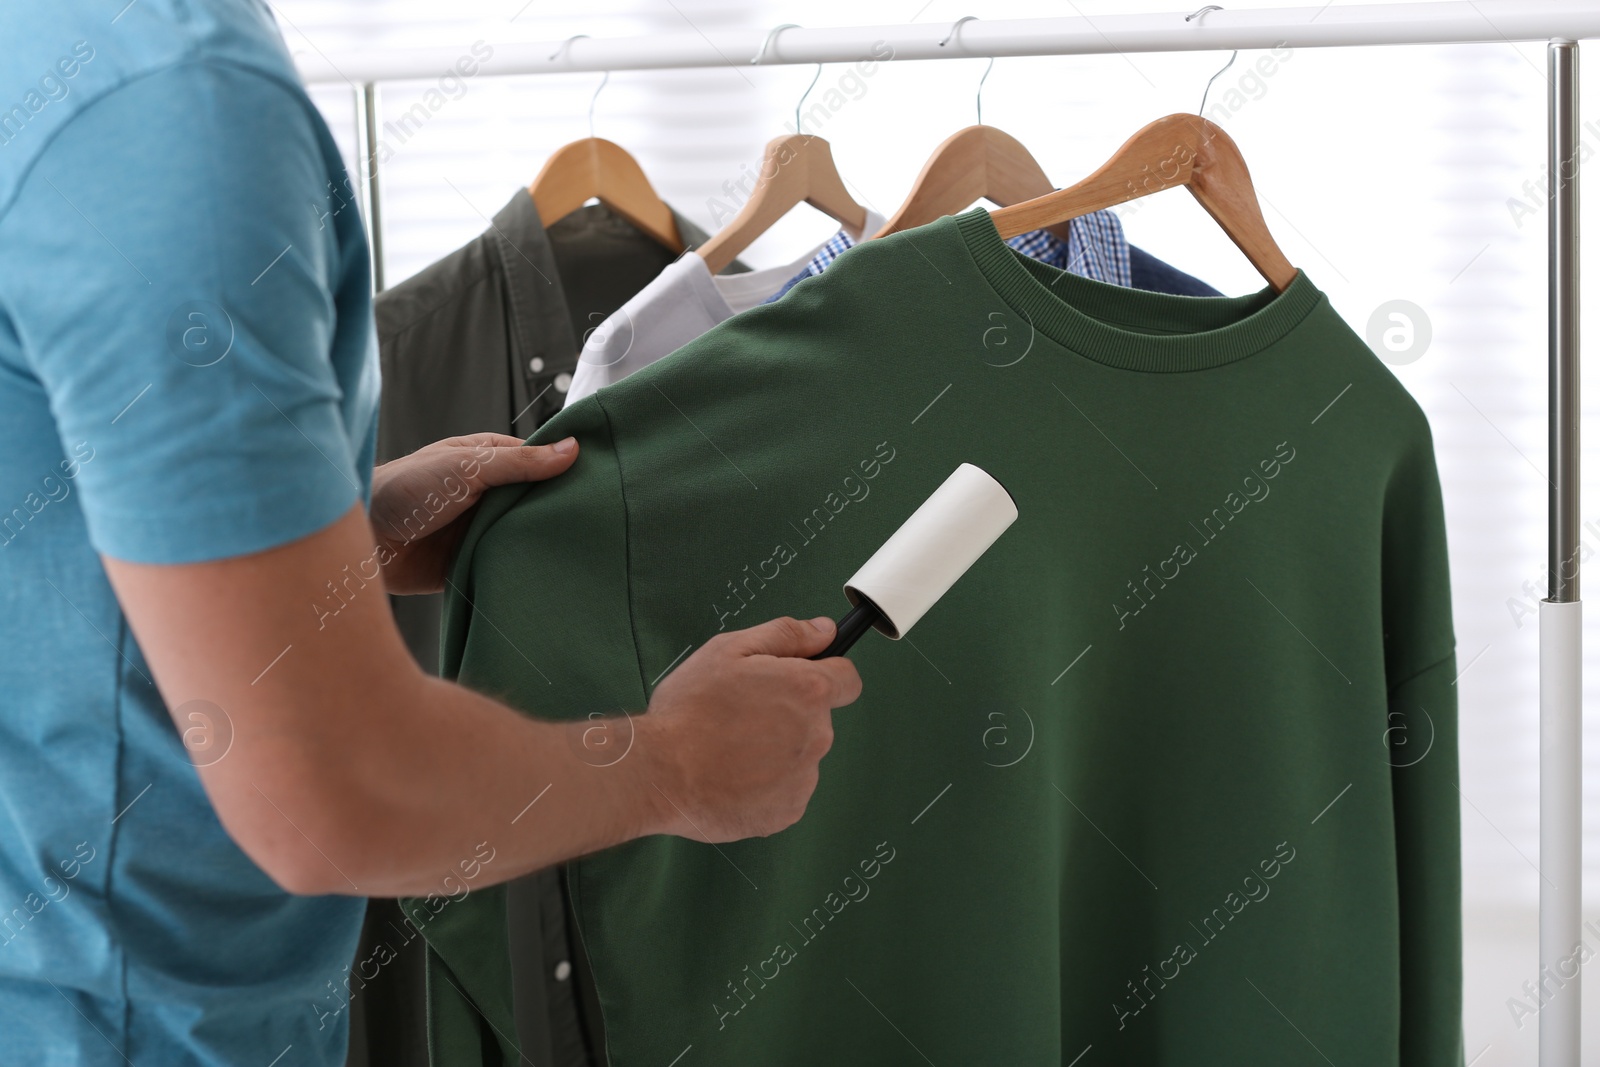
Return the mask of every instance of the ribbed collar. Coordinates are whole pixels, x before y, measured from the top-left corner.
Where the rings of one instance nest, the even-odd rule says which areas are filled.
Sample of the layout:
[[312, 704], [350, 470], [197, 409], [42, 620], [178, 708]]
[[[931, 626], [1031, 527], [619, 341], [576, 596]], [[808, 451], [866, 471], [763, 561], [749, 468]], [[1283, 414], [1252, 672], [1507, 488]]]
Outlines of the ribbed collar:
[[1154, 293], [1111, 285], [1057, 270], [1016, 253], [1001, 240], [988, 211], [978, 207], [952, 220], [977, 267], [1001, 298], [1043, 334], [1072, 351], [1097, 362], [1122, 369], [1153, 372], [1183, 372], [1218, 367], [1250, 356], [1287, 337], [1325, 298], [1301, 270], [1282, 294], [1268, 288], [1243, 297], [1191, 297]]

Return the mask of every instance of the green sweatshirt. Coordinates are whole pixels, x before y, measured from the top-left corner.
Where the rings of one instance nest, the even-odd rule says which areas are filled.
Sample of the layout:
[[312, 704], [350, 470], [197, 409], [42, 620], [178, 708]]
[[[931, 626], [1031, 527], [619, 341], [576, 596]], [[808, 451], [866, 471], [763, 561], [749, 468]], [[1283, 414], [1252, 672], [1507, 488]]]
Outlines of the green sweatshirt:
[[[779, 301], [736, 317], [672, 356], [559, 413], [532, 440], [577, 435], [582, 454], [568, 474], [486, 498], [461, 550], [446, 618], [446, 674], [541, 717], [575, 718], [641, 711], [660, 676], [711, 635], [777, 617], [842, 613], [843, 582], [961, 461], [998, 477], [1018, 502], [1018, 521], [903, 641], [868, 634], [852, 652], [865, 693], [835, 716], [836, 738], [803, 821], [769, 838], [716, 846], [668, 836], [643, 839], [570, 864], [569, 877], [616, 1067], [728, 1065], [1342, 1064], [1453, 1067], [1461, 1061], [1461, 967], [1455, 668], [1442, 511], [1428, 425], [1420, 409], [1302, 272], [1285, 292], [1212, 299], [1141, 293], [1062, 273], [1008, 250], [981, 209], [862, 246]], [[493, 889], [410, 902], [430, 941], [435, 1064], [516, 1063], [502, 897]]]

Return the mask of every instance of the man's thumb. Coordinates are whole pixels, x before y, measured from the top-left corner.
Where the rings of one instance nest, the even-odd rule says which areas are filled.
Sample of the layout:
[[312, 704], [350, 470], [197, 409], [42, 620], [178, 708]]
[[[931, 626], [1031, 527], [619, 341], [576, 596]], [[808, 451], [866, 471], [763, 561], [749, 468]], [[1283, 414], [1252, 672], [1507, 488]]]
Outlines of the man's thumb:
[[775, 656], [808, 657], [826, 648], [834, 636], [835, 624], [830, 618], [823, 616], [808, 621], [798, 620], [791, 617], [780, 617], [739, 632], [738, 650], [748, 655], [762, 654]]

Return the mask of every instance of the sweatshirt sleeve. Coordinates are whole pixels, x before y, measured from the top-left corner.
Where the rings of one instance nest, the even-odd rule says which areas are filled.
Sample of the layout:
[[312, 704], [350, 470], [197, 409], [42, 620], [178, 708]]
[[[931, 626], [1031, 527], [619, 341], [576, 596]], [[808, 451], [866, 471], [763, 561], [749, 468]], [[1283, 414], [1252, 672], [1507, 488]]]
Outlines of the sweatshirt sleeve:
[[1462, 1059], [1462, 961], [1460, 843], [1455, 681], [1455, 658], [1452, 654], [1392, 690], [1389, 696], [1389, 736], [1399, 887], [1401, 983], [1401, 1063], [1406, 1067], [1459, 1067]]
[[1462, 961], [1460, 823], [1456, 669], [1442, 503], [1431, 443], [1424, 423], [1419, 442], [1403, 457], [1391, 480], [1386, 503], [1384, 538], [1384, 621], [1388, 692], [1387, 742], [1393, 794], [1400, 929], [1401, 1063], [1407, 1067], [1459, 1067], [1462, 1061]]
[[[564, 409], [528, 440], [544, 444], [571, 434], [579, 441], [579, 458], [563, 475], [546, 481], [499, 488], [486, 495], [468, 531], [449, 580], [441, 658], [442, 674], [540, 719], [599, 719], [643, 711], [647, 701], [635, 648], [627, 569], [627, 525], [622, 470], [608, 418], [596, 397]], [[514, 1015], [504, 887], [497, 884], [454, 899], [433, 897], [403, 902], [428, 942], [428, 995], [433, 1063], [522, 1063]], [[578, 757], [602, 774], [628, 754], [629, 733], [598, 726], [582, 732]], [[476, 561], [480, 552], [492, 554], [494, 581], [482, 581]], [[543, 783], [529, 782], [528, 800], [536, 800]], [[498, 1057], [485, 1051], [498, 1045]]]
[[[486, 495], [465, 537], [449, 582], [441, 657], [442, 675], [474, 688], [477, 679], [496, 679], [494, 696], [533, 716], [579, 718], [642, 711], [647, 700], [638, 664], [629, 592], [627, 507], [622, 462], [607, 411], [597, 396], [564, 409], [528, 439], [530, 443], [551, 443], [571, 434], [579, 444], [579, 456], [571, 468], [557, 478], [497, 489]], [[478, 558], [493, 558], [493, 582], [482, 581]]]

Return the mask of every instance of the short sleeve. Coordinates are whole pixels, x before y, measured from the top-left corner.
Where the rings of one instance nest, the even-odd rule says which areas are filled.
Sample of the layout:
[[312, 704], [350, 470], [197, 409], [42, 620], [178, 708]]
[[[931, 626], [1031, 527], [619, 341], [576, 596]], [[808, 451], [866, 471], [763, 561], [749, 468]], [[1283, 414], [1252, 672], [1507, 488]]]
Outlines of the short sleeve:
[[247, 554], [300, 538], [333, 522], [368, 491], [367, 442], [375, 415], [377, 375], [364, 240], [350, 189], [321, 121], [297, 87], [244, 68], [195, 61], [137, 78], [84, 108], [41, 153], [0, 222], [0, 302], [16, 333], [24, 365], [46, 395], [65, 456], [93, 454], [78, 472], [79, 501], [95, 549], [134, 563], [182, 563]]

